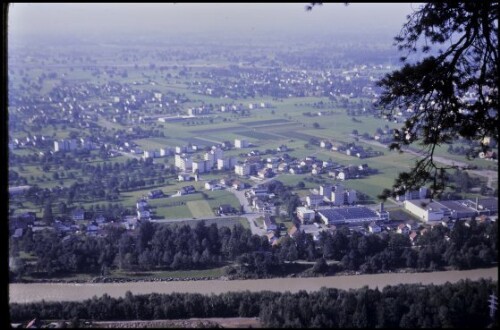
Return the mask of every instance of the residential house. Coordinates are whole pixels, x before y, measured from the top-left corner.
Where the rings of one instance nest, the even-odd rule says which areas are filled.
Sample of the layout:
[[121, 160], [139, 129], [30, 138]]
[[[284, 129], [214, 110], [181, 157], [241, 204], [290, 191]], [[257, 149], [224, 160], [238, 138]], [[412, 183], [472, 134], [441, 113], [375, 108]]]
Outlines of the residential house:
[[270, 214], [265, 214], [264, 221], [264, 227], [266, 231], [274, 231], [278, 228], [276, 223], [275, 220], [274, 216], [268, 215]]
[[297, 216], [302, 223], [312, 223], [314, 220], [315, 216], [315, 212], [305, 207], [298, 207], [296, 208]]
[[217, 187], [220, 187], [219, 189], [221, 188], [220, 185], [219, 185], [217, 180], [210, 180], [205, 182], [204, 187], [207, 190], [216, 190], [213, 188]]
[[83, 209], [77, 208], [72, 213], [72, 218], [74, 221], [83, 220], [85, 219], [85, 211]]
[[324, 198], [322, 195], [316, 194], [311, 194], [307, 196], [306, 195], [306, 200], [307, 206], [315, 208], [316, 207], [317, 207], [323, 203]]
[[396, 232], [400, 234], [408, 235], [410, 232], [410, 228], [405, 224], [402, 224], [398, 225]]
[[161, 189], [157, 189], [149, 192], [148, 197], [151, 199], [160, 198], [165, 196], [162, 190]]
[[332, 145], [331, 142], [327, 141], [324, 141], [324, 140], [320, 142], [320, 147], [322, 148], [331, 149]]
[[286, 172], [289, 170], [289, 166], [288, 163], [284, 162], [278, 165], [277, 170], [280, 172]]
[[252, 201], [252, 206], [259, 212], [263, 212], [266, 208], [265, 202], [260, 199], [261, 198], [255, 197]]
[[137, 216], [138, 220], [150, 220], [151, 214], [149, 210], [143, 209], [138, 209], [137, 212]]
[[337, 175], [336, 178], [342, 181], [344, 181], [350, 178], [350, 174], [348, 169], [346, 168], [339, 170]]
[[87, 235], [92, 236], [96, 236], [99, 230], [99, 227], [94, 223], [90, 224], [86, 227]]
[[96, 216], [95, 221], [96, 223], [101, 224], [106, 222], [106, 217], [105, 217], [101, 214], [100, 214]]
[[259, 187], [255, 187], [250, 190], [250, 194], [254, 196], [268, 196], [268, 188], [265, 186], [257, 186]]
[[294, 239], [298, 236], [300, 232], [298, 228], [294, 225], [288, 230], [288, 233], [289, 237], [293, 238]]
[[303, 169], [301, 167], [297, 166], [293, 165], [295, 166], [290, 167], [289, 172], [289, 173], [294, 174], [301, 174], [303, 173]]
[[191, 181], [195, 178], [189, 173], [182, 172], [184, 173], [178, 173], [178, 181], [180, 182], [187, 181]]
[[277, 147], [277, 151], [280, 152], [287, 152], [289, 150], [287, 146], [285, 145], [279, 145], [281, 146]]
[[178, 192], [179, 195], [184, 195], [196, 193], [196, 189], [191, 185], [187, 186], [181, 187], [179, 191]]
[[263, 178], [270, 178], [274, 176], [274, 173], [272, 169], [268, 168], [265, 168], [259, 171], [258, 172], [258, 177]]
[[415, 231], [411, 231], [410, 235], [409, 233], [409, 238], [413, 245], [414, 243], [415, 245], [415, 241], [418, 236], [417, 232]]
[[136, 208], [139, 209], [148, 207], [148, 202], [144, 199], [141, 199], [137, 200], [136, 204]]
[[273, 246], [278, 244], [278, 241], [279, 239], [274, 232], [271, 232], [266, 235], [266, 236], [268, 239], [269, 243]]
[[230, 178], [221, 178], [220, 181], [219, 181], [221, 185], [227, 187], [225, 186], [230, 186], [233, 180]]
[[235, 210], [231, 205], [227, 204], [223, 204], [219, 206], [217, 211], [219, 215], [235, 213]]
[[245, 188], [246, 184], [243, 182], [238, 180], [234, 180], [232, 183], [232, 187], [237, 190], [241, 190]]

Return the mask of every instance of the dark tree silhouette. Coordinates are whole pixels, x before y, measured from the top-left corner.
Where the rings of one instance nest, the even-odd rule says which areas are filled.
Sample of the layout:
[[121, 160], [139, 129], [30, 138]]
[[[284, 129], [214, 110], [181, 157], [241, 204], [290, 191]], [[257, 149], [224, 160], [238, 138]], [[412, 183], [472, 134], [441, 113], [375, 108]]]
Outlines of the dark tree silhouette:
[[[418, 160], [410, 171], [400, 173], [391, 190], [387, 189], [378, 197], [385, 199], [390, 195], [394, 196], [426, 184], [431, 183], [432, 195], [440, 195], [446, 187], [446, 170], [457, 166], [444, 166], [436, 164], [434, 154], [436, 147], [453, 142], [461, 138], [477, 145], [469, 150], [467, 157], [472, 159], [480, 151], [488, 151], [488, 145], [481, 143], [486, 136], [498, 140], [498, 88], [499, 84], [498, 57], [498, 27], [499, 3], [490, 1], [469, 1], [467, 2], [445, 2], [425, 4], [408, 16], [399, 35], [395, 37], [395, 43], [400, 51], [406, 51], [406, 56], [400, 58], [405, 66], [387, 75], [377, 83], [383, 90], [378, 103], [383, 115], [390, 120], [401, 110], [411, 109], [413, 113], [400, 129], [394, 130], [394, 142], [390, 145], [391, 150], [403, 152], [402, 147], [415, 144], [420, 145], [422, 158]], [[419, 56], [424, 55], [422, 60], [412, 61], [407, 57], [413, 54]], [[311, 3], [305, 7], [309, 11], [320, 3]]]
[[[400, 69], [388, 74], [378, 83], [384, 90], [379, 101], [383, 113], [390, 120], [399, 109], [413, 109], [413, 115], [407, 119], [402, 128], [394, 131], [395, 142], [389, 148], [401, 151], [402, 147], [418, 142], [422, 146], [423, 156], [410, 171], [401, 173], [393, 185], [392, 195], [430, 183], [434, 195], [440, 195], [446, 186], [445, 170], [456, 166], [445, 167], [435, 163], [434, 153], [437, 146], [455, 141], [460, 138], [477, 143], [478, 147], [472, 148], [467, 156], [471, 158], [479, 152], [488, 150], [488, 146], [481, 143], [486, 136], [498, 140], [498, 88], [499, 84], [498, 65], [498, 24], [499, 2], [475, 1], [473, 2], [450, 2], [425, 4], [409, 16], [408, 20], [395, 40], [399, 50], [407, 52], [407, 56], [400, 58], [406, 64]], [[410, 63], [407, 57], [411, 54], [427, 54], [423, 60]]]

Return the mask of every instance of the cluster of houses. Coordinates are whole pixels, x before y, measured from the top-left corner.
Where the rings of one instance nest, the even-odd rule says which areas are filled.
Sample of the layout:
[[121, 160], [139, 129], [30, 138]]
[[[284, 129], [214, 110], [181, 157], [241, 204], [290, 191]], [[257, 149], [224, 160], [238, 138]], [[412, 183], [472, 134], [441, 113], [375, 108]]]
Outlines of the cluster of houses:
[[43, 147], [47, 145], [52, 142], [52, 138], [47, 137], [43, 135], [35, 135], [31, 136], [27, 136], [22, 138], [17, 138], [9, 139], [8, 147], [12, 150], [13, 149], [19, 149], [27, 147]]
[[362, 159], [381, 155], [382, 153], [378, 151], [366, 150], [362, 146], [358, 145], [353, 144], [355, 143], [350, 143], [348, 144], [332, 145], [330, 149], [330, 150], [335, 151], [346, 154], [346, 155], [359, 158]]
[[213, 191], [216, 190], [221, 190], [230, 187], [236, 190], [241, 190], [246, 188], [247, 184], [244, 182], [240, 180], [234, 178], [230, 178], [224, 177], [225, 178], [209, 180], [205, 182], [204, 187], [207, 190]]
[[137, 200], [136, 204], [137, 220], [143, 221], [149, 221], [151, 218], [151, 211], [148, 203], [146, 199], [142, 198], [138, 200]]
[[[254, 170], [257, 175], [262, 178], [271, 177], [277, 173], [302, 174], [309, 173], [312, 175], [326, 174], [331, 177], [340, 180], [345, 180], [364, 177], [371, 174], [376, 173], [376, 170], [369, 168], [368, 164], [354, 165], [340, 165], [333, 162], [319, 160], [314, 156], [307, 156], [302, 159], [293, 159], [284, 156], [282, 157], [269, 157], [261, 162], [254, 162], [250, 163], [248, 160], [243, 164], [247, 165], [235, 174], [244, 175], [250, 175], [252, 172], [251, 164], [262, 164], [260, 168]], [[271, 172], [267, 170], [261, 173], [262, 167], [273, 170]], [[279, 148], [287, 148], [283, 146]]]
[[260, 185], [255, 187], [254, 187], [249, 190], [245, 192], [245, 196], [252, 207], [255, 211], [260, 212], [264, 212], [265, 214], [269, 214], [273, 212], [274, 208], [274, 204], [268, 200], [276, 196], [272, 193], [269, 193], [268, 187]]
[[323, 184], [319, 186], [319, 189], [313, 189], [311, 194], [307, 195], [305, 198], [305, 202], [307, 207], [314, 208], [325, 205], [337, 206], [350, 205], [354, 205], [357, 201], [357, 194], [356, 190], [352, 189], [347, 189], [344, 185], [339, 183], [334, 185], [328, 184]]
[[[51, 225], [50, 225], [36, 218], [35, 212], [24, 212], [14, 216], [9, 216], [9, 231], [13, 239], [21, 238], [29, 227], [34, 232], [44, 230], [54, 230], [62, 235], [66, 235], [66, 239], [73, 234], [83, 233], [90, 236], [94, 236], [102, 234], [109, 222], [103, 215], [98, 213], [93, 215], [80, 208], [77, 208], [72, 211], [69, 219], [55, 218]], [[92, 220], [83, 226], [82, 220]]]
[[[268, 95], [274, 97], [288, 97], [321, 96], [328, 95], [333, 98], [350, 99], [358, 96], [372, 98], [377, 97], [373, 87], [379, 73], [385, 67], [377, 65], [357, 65], [348, 70], [339, 71], [325, 70], [278, 70], [244, 69], [232, 68], [231, 73], [227, 74], [220, 70], [208, 72], [204, 75], [205, 80], [197, 80], [195, 76], [193, 81], [190, 85], [190, 89], [195, 93], [221, 98], [238, 98], [256, 95]], [[267, 108], [266, 104], [260, 103], [251, 103], [247, 105], [247, 109]], [[224, 111], [241, 111], [245, 106], [240, 105], [225, 107]], [[220, 79], [226, 77], [230, 79]]]

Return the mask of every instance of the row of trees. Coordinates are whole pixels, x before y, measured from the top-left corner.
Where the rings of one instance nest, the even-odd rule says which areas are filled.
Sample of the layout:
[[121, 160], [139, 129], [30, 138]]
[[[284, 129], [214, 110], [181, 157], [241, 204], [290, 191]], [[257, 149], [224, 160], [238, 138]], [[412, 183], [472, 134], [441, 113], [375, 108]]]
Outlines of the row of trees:
[[[311, 235], [300, 232], [295, 238], [285, 237], [278, 246], [272, 248], [265, 237], [252, 235], [250, 230], [237, 225], [232, 228], [224, 227], [218, 228], [216, 224], [207, 225], [201, 220], [193, 229], [189, 226], [169, 226], [146, 222], [141, 224], [138, 231], [130, 233], [118, 228], [109, 227], [107, 237], [74, 236], [62, 241], [56, 232], [28, 232], [19, 240], [11, 240], [11, 252], [14, 257], [21, 251], [32, 254], [38, 258], [36, 264], [20, 267], [14, 275], [24, 275], [41, 272], [50, 276], [63, 273], [93, 273], [112, 268], [128, 270], [197, 269], [218, 266], [228, 261], [234, 264], [227, 269], [228, 274], [243, 277], [261, 278], [287, 273], [286, 264], [299, 260], [318, 261], [317, 273], [325, 273], [342, 270], [361, 271], [367, 273], [374, 273], [405, 268], [424, 270], [436, 270], [445, 268], [468, 269], [490, 266], [497, 258], [497, 223], [484, 223], [478, 224], [473, 220], [467, 228], [464, 222], [457, 222], [453, 230], [438, 226], [419, 236], [414, 247], [407, 236], [395, 233], [365, 236], [356, 232], [350, 233], [348, 228], [342, 228], [332, 233], [322, 232], [318, 241], [314, 241]], [[335, 268], [321, 267], [325, 260], [341, 261]]]
[[11, 322], [25, 322], [36, 317], [40, 319], [62, 320], [79, 319], [102, 321], [202, 318], [219, 317], [259, 317], [264, 327], [278, 327], [373, 328], [388, 327], [417, 328], [465, 327], [482, 328], [498, 325], [498, 312], [493, 319], [489, 317], [488, 302], [489, 295], [497, 290], [497, 283], [490, 280], [482, 280], [475, 282], [465, 280], [452, 284], [422, 286], [418, 284], [389, 286], [382, 290], [365, 288], [348, 291], [324, 288], [315, 292], [300, 291], [296, 293], [287, 292], [283, 293], [266, 291], [258, 292], [230, 292], [217, 295], [207, 295], [182, 293], [140, 295], [134, 296], [129, 292], [122, 298], [112, 298], [107, 294], [80, 302], [43, 302], [24, 304], [10, 303], [10, 314]]
[[[333, 233], [322, 232], [318, 241], [314, 241], [311, 235], [301, 232], [293, 239], [289, 237], [284, 238], [279, 245], [268, 254], [256, 253], [245, 254], [243, 258], [237, 259], [237, 265], [231, 268], [229, 273], [248, 278], [272, 276], [277, 273], [286, 273], [286, 263], [301, 260], [316, 261], [316, 268], [306, 275], [330, 274], [340, 271], [360, 271], [364, 273], [375, 273], [391, 271], [403, 268], [422, 270], [440, 270], [450, 267], [456, 269], [471, 269], [491, 266], [498, 258], [497, 241], [497, 224], [478, 223], [474, 221], [466, 226], [464, 222], [457, 222], [453, 230], [440, 226], [436, 226], [431, 230], [417, 237], [414, 247], [408, 236], [392, 232], [386, 235], [371, 235], [365, 236], [356, 232], [350, 233], [347, 228], [342, 228]], [[327, 259], [341, 262], [335, 265], [324, 267]]]

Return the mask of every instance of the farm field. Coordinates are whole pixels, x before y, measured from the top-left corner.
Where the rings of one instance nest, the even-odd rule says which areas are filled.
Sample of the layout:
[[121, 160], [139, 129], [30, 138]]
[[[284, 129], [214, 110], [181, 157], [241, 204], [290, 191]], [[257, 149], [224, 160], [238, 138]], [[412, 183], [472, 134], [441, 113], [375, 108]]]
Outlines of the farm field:
[[[354, 131], [361, 137], [365, 132], [371, 136], [381, 129], [389, 131], [402, 125], [377, 118], [361, 109], [371, 107], [372, 98], [366, 97], [350, 97], [342, 102], [326, 96], [295, 96], [273, 97], [265, 93], [238, 96], [212, 96], [204, 93], [205, 84], [212, 85], [214, 69], [226, 70], [233, 60], [212, 54], [205, 59], [200, 58], [164, 57], [159, 55], [157, 46], [149, 45], [146, 50], [133, 47], [127, 51], [117, 51], [116, 46], [107, 44], [99, 52], [99, 63], [89, 66], [80, 60], [70, 64], [48, 56], [42, 67], [39, 58], [21, 56], [13, 59], [11, 63], [16, 70], [22, 66], [26, 68], [24, 75], [12, 74], [12, 85], [17, 88], [27, 81], [39, 81], [39, 94], [43, 96], [64, 83], [72, 87], [87, 83], [98, 89], [111, 82], [118, 82], [125, 92], [121, 98], [148, 92], [161, 93], [170, 104], [175, 104], [175, 110], [153, 104], [150, 98], [137, 109], [120, 114], [119, 103], [114, 102], [112, 94], [102, 97], [95, 95], [84, 101], [94, 106], [87, 128], [56, 121], [37, 128], [37, 133], [55, 139], [90, 136], [100, 130], [99, 137], [109, 136], [118, 141], [124, 135], [137, 136], [126, 140], [137, 144], [143, 151], [191, 144], [203, 147], [190, 155], [195, 159], [202, 159], [205, 149], [222, 142], [244, 139], [251, 143], [250, 148], [225, 150], [225, 156], [235, 156], [240, 163], [251, 150], [267, 151], [264, 157], [283, 156], [284, 152], [275, 153], [277, 147], [285, 145], [289, 148], [288, 155], [300, 159], [310, 156], [344, 165], [367, 165], [379, 173], [366, 177], [342, 182], [346, 187], [355, 189], [369, 197], [370, 201], [377, 202], [382, 189], [391, 187], [399, 173], [409, 169], [418, 158], [408, 153], [400, 153], [356, 139]], [[213, 210], [224, 203], [240, 209], [239, 201], [228, 191], [204, 191], [205, 180], [227, 177], [237, 178], [252, 185], [256, 183], [246, 178], [240, 178], [232, 172], [216, 173], [201, 173], [199, 182], [178, 182], [173, 170], [174, 156], [153, 159], [156, 168], [155, 177], [149, 177], [146, 169], [138, 169], [132, 174], [120, 172], [115, 179], [143, 180], [144, 184], [116, 188], [116, 197], [75, 199], [71, 207], [80, 206], [88, 208], [107, 203], [117, 203], [134, 213], [137, 200], [145, 197], [154, 189], [160, 189], [168, 196], [175, 195], [180, 188], [192, 184], [198, 192], [192, 195], [149, 200], [155, 218], [171, 219], [215, 216]], [[26, 184], [49, 190], [58, 187], [66, 189], [90, 182], [93, 174], [79, 169], [66, 169], [63, 160], [53, 165], [13, 165], [8, 167], [26, 180]], [[302, 198], [321, 183], [340, 183], [324, 174], [316, 177], [308, 173], [299, 175], [281, 174], [279, 180], [294, 187], [300, 182], [305, 183], [305, 189], [295, 189]], [[338, 152], [319, 148], [318, 144], [321, 139], [336, 143], [354, 143], [370, 150], [382, 152], [380, 156], [360, 159]], [[140, 155], [126, 154], [104, 160], [100, 158], [100, 150], [92, 150], [89, 155], [81, 158], [82, 164], [96, 166], [124, 164], [134, 159], [144, 162]], [[446, 145], [436, 148], [436, 155], [494, 171], [498, 171], [498, 163], [480, 159], [468, 160], [461, 156], [448, 153]], [[188, 110], [207, 105], [212, 108], [208, 113], [174, 122], [160, 122], [157, 118], [188, 114]], [[16, 157], [30, 157], [40, 150], [30, 147], [11, 150]], [[26, 202], [21, 209], [36, 209], [39, 216], [44, 206]], [[9, 132], [11, 138], [23, 138], [27, 133], [22, 128]], [[379, 75], [389, 70], [381, 67], [372, 69], [368, 74]], [[47, 67], [52, 71], [50, 77], [40, 79]], [[235, 112], [229, 111], [231, 104], [245, 111]], [[236, 85], [239, 80], [231, 76], [223, 76]], [[498, 188], [498, 180], [491, 180], [492, 189]], [[130, 50], [140, 55], [133, 59], [128, 55]], [[52, 146], [43, 151], [51, 158]], [[101, 49], [94, 45], [89, 45], [88, 51]], [[332, 72], [339, 75], [344, 69], [336, 68]], [[105, 185], [109, 182], [110, 173], [106, 173]], [[267, 68], [260, 63], [253, 69]], [[59, 212], [54, 201], [54, 215]], [[140, 120], [132, 118], [140, 112]], [[227, 108], [224, 112], [220, 111], [222, 104]], [[352, 109], [358, 109], [354, 116]]]
[[214, 216], [214, 215], [210, 207], [210, 206], [206, 200], [198, 200], [196, 201], [188, 201], [186, 204], [193, 217], [200, 218], [209, 217]]

